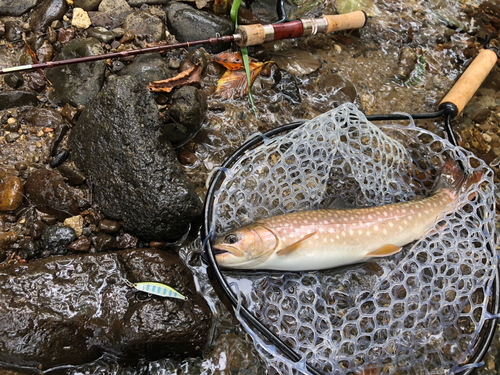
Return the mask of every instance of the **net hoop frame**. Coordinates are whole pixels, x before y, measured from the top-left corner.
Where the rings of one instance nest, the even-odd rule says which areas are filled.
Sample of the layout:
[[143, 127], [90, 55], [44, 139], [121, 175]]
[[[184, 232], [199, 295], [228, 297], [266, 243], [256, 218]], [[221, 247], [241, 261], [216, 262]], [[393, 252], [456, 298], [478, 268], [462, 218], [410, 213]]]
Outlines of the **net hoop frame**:
[[[245, 319], [246, 323], [250, 325], [274, 345], [285, 356], [293, 362], [299, 362], [304, 358], [292, 349], [280, 338], [268, 328], [249, 310], [238, 302], [239, 297], [235, 295], [223, 273], [216, 261], [211, 242], [211, 234], [214, 199], [218, 186], [225, 177], [224, 170], [230, 168], [246, 151], [263, 143], [272, 138], [295, 129], [304, 124], [306, 120], [300, 120], [277, 127], [266, 132], [258, 134], [247, 141], [233, 152], [224, 162], [214, 176], [208, 188], [203, 210], [204, 215], [202, 227], [202, 235], [205, 240], [202, 250], [203, 257], [207, 262], [218, 284], [234, 309], [239, 307], [241, 316]], [[498, 316], [489, 320], [484, 328], [485, 332], [476, 345], [477, 350], [466, 365], [467, 369], [458, 374], [464, 375], [471, 375], [476, 369], [486, 354], [494, 337]], [[500, 265], [497, 264], [497, 270], [494, 274], [495, 279], [492, 288], [492, 309], [491, 314], [495, 316], [500, 313]], [[306, 363], [307, 370], [314, 375], [323, 374]], [[446, 115], [446, 130], [451, 128], [451, 119]], [[375, 116], [365, 116], [370, 121], [377, 121], [382, 119]], [[435, 118], [443, 114], [438, 112], [428, 115], [428, 118]], [[495, 255], [495, 251], [487, 242], [486, 246], [489, 252]], [[451, 137], [451, 143], [456, 146], [455, 138]], [[390, 119], [390, 114], [383, 119]]]

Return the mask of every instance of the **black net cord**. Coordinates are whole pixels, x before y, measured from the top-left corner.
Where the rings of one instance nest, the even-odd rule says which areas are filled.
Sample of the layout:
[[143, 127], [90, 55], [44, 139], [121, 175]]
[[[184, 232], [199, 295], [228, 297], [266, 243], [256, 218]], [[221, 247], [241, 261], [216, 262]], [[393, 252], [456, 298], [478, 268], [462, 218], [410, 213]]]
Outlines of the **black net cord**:
[[[212, 226], [211, 220], [213, 211], [214, 196], [218, 186], [224, 177], [224, 170], [231, 167], [247, 150], [278, 134], [292, 130], [302, 125], [305, 121], [296, 121], [273, 129], [263, 134], [258, 135], [246, 142], [232, 154], [228, 158], [222, 165], [219, 171], [215, 175], [207, 193], [204, 208], [204, 219], [202, 231], [204, 238], [209, 238], [203, 250], [217, 282], [235, 310], [238, 305], [238, 299], [234, 294], [222, 273], [216, 261], [210, 241]], [[256, 316], [245, 307], [241, 305], [240, 313], [248, 323], [258, 331], [287, 357], [294, 362], [298, 362], [303, 358], [265, 326]], [[494, 336], [498, 318], [494, 318], [489, 321], [484, 334], [474, 355], [468, 364], [476, 364], [482, 361], [488, 350]], [[500, 271], [496, 271], [493, 289], [492, 310], [491, 314], [495, 316], [500, 312]], [[385, 120], [403, 120], [408, 118], [407, 116], [397, 115], [366, 116], [370, 121]], [[446, 128], [454, 136], [451, 126], [451, 116], [446, 116], [445, 121]], [[314, 375], [323, 375], [307, 363], [306, 363], [307, 370]], [[442, 115], [441, 111], [432, 113], [420, 118], [434, 118]], [[473, 366], [460, 374], [465, 375], [470, 375], [477, 370]], [[493, 253], [494, 249], [488, 244], [488, 250]], [[450, 139], [450, 143], [457, 141], [454, 137]], [[410, 116], [417, 118], [414, 114]]]

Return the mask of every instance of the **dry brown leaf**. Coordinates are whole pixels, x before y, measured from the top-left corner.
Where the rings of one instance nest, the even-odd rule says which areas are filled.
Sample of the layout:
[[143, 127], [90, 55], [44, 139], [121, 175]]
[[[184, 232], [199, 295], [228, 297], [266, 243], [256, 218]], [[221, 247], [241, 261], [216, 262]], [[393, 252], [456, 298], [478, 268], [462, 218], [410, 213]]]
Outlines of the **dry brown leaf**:
[[[217, 84], [216, 94], [227, 99], [240, 97], [248, 93], [247, 76], [245, 70], [227, 70], [225, 74], [220, 78]], [[250, 87], [264, 66], [270, 62], [261, 63], [263, 62], [254, 62], [250, 64]]]
[[201, 80], [202, 66], [200, 62], [199, 62], [187, 70], [180, 73], [176, 76], [165, 80], [157, 81], [150, 82], [147, 87], [149, 91], [156, 92], [171, 92], [174, 88], [200, 82]]
[[[226, 69], [234, 71], [244, 69], [244, 65], [242, 56], [240, 52], [225, 52], [214, 56], [211, 59], [211, 61], [216, 62], [226, 67]], [[256, 60], [249, 58], [250, 64], [256, 63]]]

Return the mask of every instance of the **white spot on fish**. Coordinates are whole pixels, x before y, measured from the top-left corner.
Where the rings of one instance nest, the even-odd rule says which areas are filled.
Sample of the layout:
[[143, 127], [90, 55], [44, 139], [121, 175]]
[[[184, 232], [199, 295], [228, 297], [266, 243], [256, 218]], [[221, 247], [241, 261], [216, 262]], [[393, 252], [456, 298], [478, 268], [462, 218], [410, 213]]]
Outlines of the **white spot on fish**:
[[341, 238], [340, 237], [338, 234], [335, 236], [337, 240]]
[[349, 233], [350, 235], [354, 235], [354, 231], [353, 230], [349, 230]]
[[394, 227], [394, 224], [392, 222], [390, 222], [388, 223], [389, 227], [392, 227], [390, 228]]
[[419, 211], [418, 216], [418, 217], [422, 217], [422, 215]]
[[347, 237], [345, 236], [347, 235], [345, 231], [342, 231], [341, 234], [343, 237]]
[[371, 234], [371, 232], [367, 231], [365, 234], [366, 236], [370, 236]]
[[379, 230], [379, 226], [377, 225], [375, 225], [374, 228], [375, 231], [378, 231]]
[[358, 235], [362, 235], [363, 233], [363, 231], [362, 230], [358, 230]]
[[384, 227], [383, 232], [384, 233], [382, 234], [387, 235], [387, 231]]

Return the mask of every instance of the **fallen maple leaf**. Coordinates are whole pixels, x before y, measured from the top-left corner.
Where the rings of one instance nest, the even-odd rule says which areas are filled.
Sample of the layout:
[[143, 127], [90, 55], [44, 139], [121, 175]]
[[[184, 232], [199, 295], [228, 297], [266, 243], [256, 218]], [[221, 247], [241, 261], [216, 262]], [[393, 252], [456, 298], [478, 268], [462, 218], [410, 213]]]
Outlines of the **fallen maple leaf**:
[[[223, 76], [219, 80], [217, 84], [216, 94], [227, 99], [240, 97], [248, 93], [248, 89], [247, 76], [245, 70], [227, 70]], [[267, 64], [272, 62], [252, 62], [250, 65], [250, 86], [251, 86], [262, 69]]]
[[[226, 67], [226, 69], [234, 71], [244, 69], [244, 65], [242, 56], [240, 52], [225, 52], [214, 56], [211, 59], [211, 61], [216, 62]], [[250, 58], [250, 63], [255, 63], [256, 60]]]
[[187, 70], [180, 73], [176, 76], [165, 80], [157, 81], [153, 81], [149, 83], [147, 87], [149, 91], [156, 92], [171, 92], [174, 88], [200, 82], [201, 80], [201, 74], [203, 68], [200, 61]]

